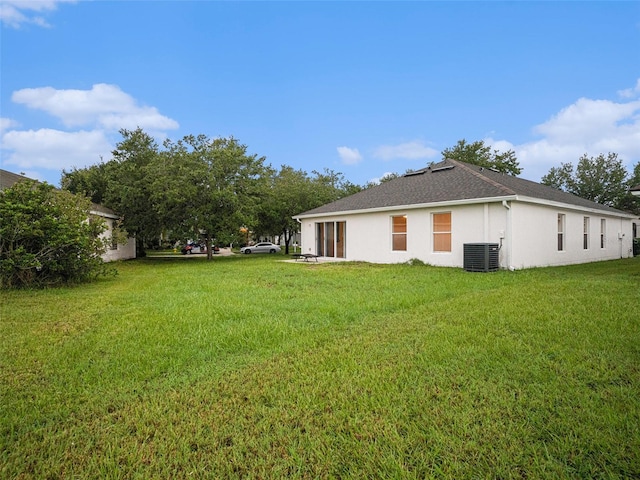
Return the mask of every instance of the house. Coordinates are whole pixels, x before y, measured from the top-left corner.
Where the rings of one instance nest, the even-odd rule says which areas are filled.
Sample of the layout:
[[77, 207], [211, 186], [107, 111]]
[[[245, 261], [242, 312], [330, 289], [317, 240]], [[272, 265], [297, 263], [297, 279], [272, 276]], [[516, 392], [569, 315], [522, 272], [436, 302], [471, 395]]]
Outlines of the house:
[[116, 214], [113, 210], [98, 204], [92, 203], [90, 214], [103, 218], [107, 229], [101, 234], [102, 238], [107, 240], [107, 248], [106, 252], [102, 254], [102, 259], [106, 262], [132, 259], [136, 258], [136, 243], [135, 238], [129, 237], [125, 243], [120, 243], [115, 240], [114, 233], [120, 220], [120, 216]]
[[300, 224], [302, 239], [302, 252], [322, 256], [377, 263], [402, 263], [414, 259], [438, 266], [464, 267], [465, 248], [476, 244], [492, 246], [497, 253], [498, 267], [512, 269], [581, 263], [622, 258], [632, 256], [632, 229], [633, 215], [531, 181], [455, 160], [448, 159], [431, 166], [405, 175], [295, 216]]
[[[110, 261], [131, 259], [136, 257], [136, 245], [134, 237], [127, 239], [126, 243], [119, 243], [113, 240], [114, 236], [114, 231], [120, 218], [112, 209], [93, 203], [89, 214], [103, 218], [107, 228], [101, 237], [107, 241], [107, 251], [101, 256], [106, 263]], [[19, 181], [28, 180], [30, 178], [0, 169], [0, 190], [10, 187]]]
[[[633, 238], [637, 239], [640, 235], [640, 219], [639, 217], [638, 222], [634, 223], [633, 228]], [[640, 184], [630, 188], [630, 193], [634, 196], [636, 196], [640, 197]], [[635, 248], [637, 249], [637, 244]], [[637, 256], [637, 251], [636, 254]]]

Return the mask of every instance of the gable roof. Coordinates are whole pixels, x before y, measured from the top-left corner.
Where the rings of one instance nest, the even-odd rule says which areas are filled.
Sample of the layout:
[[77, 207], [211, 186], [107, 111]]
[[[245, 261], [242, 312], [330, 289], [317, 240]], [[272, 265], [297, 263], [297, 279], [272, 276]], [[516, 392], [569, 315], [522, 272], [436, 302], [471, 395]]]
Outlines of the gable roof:
[[471, 203], [487, 201], [535, 199], [545, 202], [558, 203], [627, 216], [625, 212], [593, 202], [548, 186], [478, 166], [450, 159], [441, 162], [383, 183], [354, 194], [297, 215], [298, 218], [318, 215], [371, 210], [384, 210], [421, 205], [453, 203]]

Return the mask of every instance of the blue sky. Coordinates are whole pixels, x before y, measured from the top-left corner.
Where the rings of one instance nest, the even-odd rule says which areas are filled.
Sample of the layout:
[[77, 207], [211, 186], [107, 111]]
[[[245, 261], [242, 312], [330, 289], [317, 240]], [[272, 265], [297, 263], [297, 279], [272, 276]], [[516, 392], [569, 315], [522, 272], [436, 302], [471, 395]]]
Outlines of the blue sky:
[[360, 185], [389, 173], [415, 169], [441, 159], [441, 151], [463, 139], [484, 141], [500, 151], [513, 149], [524, 170], [521, 176], [537, 181], [553, 166], [577, 161], [582, 154], [618, 153], [629, 171], [640, 161], [640, 2], [532, 2], [272, 1], [26, 1], [0, 0], [1, 39], [1, 168], [58, 184], [62, 169], [82, 167], [107, 159], [120, 137], [118, 129], [140, 127], [157, 138], [177, 140], [188, 134], [234, 137], [273, 166], [287, 165], [307, 171], [331, 169]]

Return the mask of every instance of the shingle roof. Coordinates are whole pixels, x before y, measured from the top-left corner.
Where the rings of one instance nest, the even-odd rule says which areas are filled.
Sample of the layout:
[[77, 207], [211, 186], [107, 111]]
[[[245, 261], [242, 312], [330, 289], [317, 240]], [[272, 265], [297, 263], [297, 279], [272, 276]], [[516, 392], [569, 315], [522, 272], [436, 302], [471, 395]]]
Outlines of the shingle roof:
[[12, 187], [16, 183], [20, 181], [29, 180], [29, 178], [22, 175], [17, 174], [1, 169], [0, 170], [0, 191]]
[[[11, 187], [15, 184], [20, 181], [29, 180], [33, 180], [25, 176], [17, 174], [1, 169], [0, 170], [0, 191]], [[118, 215], [111, 209], [107, 207], [94, 203], [92, 203], [92, 212], [101, 213], [105, 214], [109, 216], [114, 216]]]
[[474, 165], [450, 159], [447, 159], [439, 163], [369, 188], [355, 194], [297, 215], [299, 217], [322, 214], [427, 204], [453, 202], [467, 200], [472, 201], [493, 198], [520, 196], [561, 203], [619, 214], [624, 214], [625, 212], [590, 201], [548, 186]]

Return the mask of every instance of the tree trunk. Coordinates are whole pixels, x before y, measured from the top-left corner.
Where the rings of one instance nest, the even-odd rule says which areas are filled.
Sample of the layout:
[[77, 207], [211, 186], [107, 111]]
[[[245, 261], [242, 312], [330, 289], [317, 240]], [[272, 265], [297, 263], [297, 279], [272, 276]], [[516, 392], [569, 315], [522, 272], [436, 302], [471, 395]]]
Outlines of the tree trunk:
[[140, 236], [136, 234], [136, 258], [142, 258], [146, 257], [146, 252], [144, 239]]
[[208, 261], [212, 260], [213, 256], [211, 237], [209, 233], [207, 233], [206, 237], [206, 241], [207, 259]]
[[291, 233], [286, 228], [283, 233], [283, 234], [285, 241], [285, 254], [288, 255], [289, 253], [289, 246], [291, 238]]

